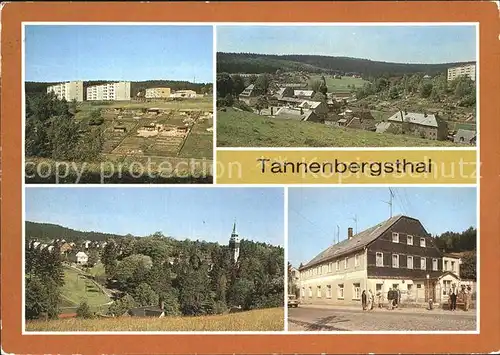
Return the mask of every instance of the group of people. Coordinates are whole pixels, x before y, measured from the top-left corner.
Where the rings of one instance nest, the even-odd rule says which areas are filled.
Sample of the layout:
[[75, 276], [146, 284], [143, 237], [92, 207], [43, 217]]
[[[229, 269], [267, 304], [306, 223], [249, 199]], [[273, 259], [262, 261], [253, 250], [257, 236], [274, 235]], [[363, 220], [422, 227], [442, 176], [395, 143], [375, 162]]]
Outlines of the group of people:
[[449, 309], [452, 311], [456, 311], [457, 305], [457, 299], [459, 294], [461, 294], [462, 301], [464, 304], [464, 311], [468, 311], [470, 307], [472, 298], [472, 290], [469, 284], [466, 288], [464, 284], [460, 292], [456, 292], [455, 288], [452, 288], [449, 292], [449, 296], [448, 300], [449, 304]]
[[[391, 310], [398, 307], [401, 301], [401, 294], [400, 289], [394, 288], [389, 290], [387, 295], [388, 305], [388, 309]], [[367, 293], [364, 289], [361, 296], [362, 306], [363, 310], [373, 310], [375, 301], [374, 296], [370, 289]], [[377, 291], [378, 308], [382, 308], [382, 293]]]

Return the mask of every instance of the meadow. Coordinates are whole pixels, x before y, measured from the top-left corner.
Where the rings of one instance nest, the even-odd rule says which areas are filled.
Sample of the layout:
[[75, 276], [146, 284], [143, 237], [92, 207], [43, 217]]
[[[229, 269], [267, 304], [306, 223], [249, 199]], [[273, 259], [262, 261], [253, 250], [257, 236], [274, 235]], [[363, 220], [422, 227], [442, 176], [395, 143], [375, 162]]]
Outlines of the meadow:
[[[356, 78], [344, 76], [340, 79], [336, 79], [331, 76], [325, 76], [325, 80], [328, 88], [328, 92], [333, 92], [331, 93], [340, 92], [347, 92], [351, 91], [352, 86], [357, 87], [355, 88], [361, 87], [368, 82], [360, 78]], [[316, 80], [321, 80], [321, 75], [314, 75], [310, 77], [309, 83]]]
[[26, 321], [26, 331], [58, 331], [62, 332], [69, 331], [282, 331], [284, 328], [284, 312], [283, 308], [271, 308], [269, 309], [261, 309], [244, 312], [209, 316], [186, 317], [142, 318], [137, 318], [126, 316], [114, 318], [81, 319], [75, 318], [52, 320], [46, 321], [44, 320]]
[[217, 111], [217, 146], [222, 147], [402, 147], [435, 147], [458, 146], [450, 141], [434, 141], [406, 135], [400, 135], [385, 133], [379, 133], [361, 130], [329, 126], [323, 124], [272, 118], [248, 112], [227, 109], [227, 111]]

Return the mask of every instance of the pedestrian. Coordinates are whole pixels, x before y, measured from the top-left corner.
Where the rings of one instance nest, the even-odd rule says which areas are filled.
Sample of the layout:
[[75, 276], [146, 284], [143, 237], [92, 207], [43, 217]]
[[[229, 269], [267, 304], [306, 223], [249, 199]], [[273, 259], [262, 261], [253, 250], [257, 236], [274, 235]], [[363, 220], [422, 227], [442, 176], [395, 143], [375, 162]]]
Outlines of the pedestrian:
[[387, 295], [388, 303], [388, 309], [391, 310], [392, 310], [393, 304], [394, 306], [393, 301], [393, 290], [391, 289], [390, 288]]
[[374, 296], [371, 290], [369, 290], [369, 298], [370, 310], [373, 310], [374, 306]]
[[397, 307], [399, 308], [401, 300], [401, 292], [399, 288], [396, 288], [397, 300]]
[[464, 310], [467, 311], [469, 310], [471, 299], [471, 289], [470, 285], [468, 285], [465, 291], [465, 295], [464, 299], [465, 303]]
[[452, 292], [451, 297], [450, 295], [451, 299], [451, 310], [454, 311], [456, 310], [457, 296], [455, 289], [453, 289]]
[[367, 306], [367, 296], [365, 290], [363, 290], [361, 298], [362, 298], [362, 309], [365, 310], [366, 310]]
[[378, 308], [382, 308], [382, 292], [380, 291], [378, 291], [377, 294]]

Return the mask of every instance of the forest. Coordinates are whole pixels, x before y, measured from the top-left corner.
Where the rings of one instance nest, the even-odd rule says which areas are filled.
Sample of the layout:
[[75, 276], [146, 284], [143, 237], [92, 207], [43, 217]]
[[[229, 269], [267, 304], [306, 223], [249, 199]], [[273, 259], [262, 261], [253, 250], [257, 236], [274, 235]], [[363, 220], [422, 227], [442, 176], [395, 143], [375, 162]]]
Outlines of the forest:
[[466, 63], [419, 64], [383, 62], [349, 57], [340, 57], [313, 55], [269, 55], [250, 53], [233, 53], [217, 52], [217, 72], [258, 74], [259, 73], [274, 73], [278, 70], [285, 71], [325, 72], [331, 74], [340, 74], [355, 73], [360, 74], [363, 78], [387, 75], [392, 76], [401, 76], [405, 74], [424, 73], [431, 75], [440, 73], [445, 71], [450, 67], [461, 65]]
[[[282, 307], [284, 298], [284, 252], [282, 247], [246, 240], [241, 241], [239, 258], [235, 263], [228, 246], [203, 241], [177, 240], [159, 233], [146, 237], [136, 237], [126, 236], [121, 238], [109, 239], [105, 247], [96, 251], [104, 267], [105, 275], [95, 280], [116, 291], [118, 295], [106, 312], [111, 316], [121, 316], [131, 308], [139, 306], [156, 306], [163, 305], [166, 315], [194, 316], [226, 313], [232, 307], [239, 307], [243, 310]], [[57, 248], [52, 251], [33, 249], [26, 243], [26, 319], [34, 319], [42, 317], [56, 318], [59, 312], [60, 288], [63, 284], [62, 273], [65, 255], [60, 253]], [[92, 313], [85, 312], [84, 317], [94, 317]], [[80, 308], [86, 308], [84, 302]]]

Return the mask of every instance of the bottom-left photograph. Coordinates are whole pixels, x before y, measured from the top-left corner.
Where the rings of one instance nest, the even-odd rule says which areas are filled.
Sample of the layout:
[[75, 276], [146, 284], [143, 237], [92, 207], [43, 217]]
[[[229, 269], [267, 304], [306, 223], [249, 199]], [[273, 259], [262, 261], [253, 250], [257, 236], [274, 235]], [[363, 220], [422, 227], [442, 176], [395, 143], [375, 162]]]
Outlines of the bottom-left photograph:
[[153, 187], [149, 188], [119, 187], [27, 187], [25, 191], [24, 260], [24, 326], [26, 332], [132, 331], [284, 331], [284, 188], [186, 187]]

